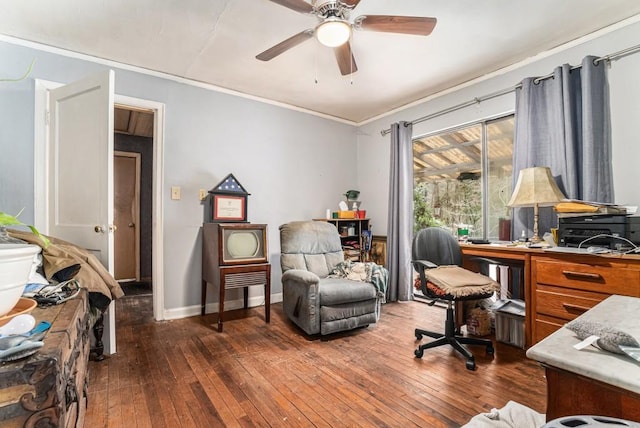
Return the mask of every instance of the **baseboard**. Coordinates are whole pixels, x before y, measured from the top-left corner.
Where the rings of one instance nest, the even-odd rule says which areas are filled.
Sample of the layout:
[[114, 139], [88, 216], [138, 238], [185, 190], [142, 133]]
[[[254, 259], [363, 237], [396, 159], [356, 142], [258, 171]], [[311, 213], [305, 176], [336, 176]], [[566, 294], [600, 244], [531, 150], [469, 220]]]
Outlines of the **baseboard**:
[[[194, 305], [194, 306], [166, 309], [164, 311], [164, 319], [166, 320], [186, 318], [192, 316], [197, 316], [201, 315], [201, 305]], [[237, 299], [235, 300], [225, 301], [225, 311], [239, 309], [243, 308], [243, 299]], [[250, 308], [264, 306], [264, 296], [249, 297], [248, 305]], [[205, 312], [206, 314], [219, 312], [219, 304], [217, 303], [208, 303], [205, 307]], [[282, 302], [282, 293], [271, 295], [271, 304]]]

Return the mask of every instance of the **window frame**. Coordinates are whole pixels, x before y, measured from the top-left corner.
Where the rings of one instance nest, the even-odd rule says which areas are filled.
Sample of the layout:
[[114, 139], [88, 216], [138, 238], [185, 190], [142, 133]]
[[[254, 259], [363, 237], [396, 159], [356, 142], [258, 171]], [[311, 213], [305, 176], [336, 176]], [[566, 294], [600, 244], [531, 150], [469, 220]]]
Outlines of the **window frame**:
[[[509, 118], [513, 119], [512, 151], [515, 143], [515, 111], [510, 111], [483, 118], [484, 119], [475, 120], [415, 136], [412, 137], [412, 151], [415, 159], [414, 145], [416, 141], [444, 134], [452, 134], [456, 132], [476, 126], [481, 126], [480, 133], [481, 138], [480, 145], [480, 163], [481, 183], [480, 187], [481, 193], [481, 213], [482, 239], [487, 239], [489, 232], [489, 180], [487, 179], [489, 172], [489, 142], [488, 127], [492, 124]], [[415, 170], [413, 170], [412, 190], [416, 190]], [[415, 223], [415, 206], [412, 216]]]

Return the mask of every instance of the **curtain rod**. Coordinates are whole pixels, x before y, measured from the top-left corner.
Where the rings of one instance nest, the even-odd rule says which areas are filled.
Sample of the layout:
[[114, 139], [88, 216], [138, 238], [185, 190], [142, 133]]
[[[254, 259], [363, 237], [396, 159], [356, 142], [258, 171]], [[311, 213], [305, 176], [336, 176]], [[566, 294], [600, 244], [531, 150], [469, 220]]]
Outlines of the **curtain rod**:
[[[416, 119], [406, 123], [411, 124], [420, 123], [470, 106], [485, 101], [513, 92], [514, 90], [523, 87], [520, 83], [511, 88], [507, 88], [484, 96], [474, 98], [468, 101], [448, 108]], [[639, 44], [611, 54], [601, 57], [595, 59], [594, 62], [595, 65], [602, 61], [610, 61], [640, 51], [640, 44]], [[553, 73], [536, 78], [533, 82], [537, 83], [553, 76]], [[380, 131], [381, 135], [384, 136], [390, 133], [391, 129], [390, 128]], [[571, 70], [581, 68], [581, 65], [571, 67]]]

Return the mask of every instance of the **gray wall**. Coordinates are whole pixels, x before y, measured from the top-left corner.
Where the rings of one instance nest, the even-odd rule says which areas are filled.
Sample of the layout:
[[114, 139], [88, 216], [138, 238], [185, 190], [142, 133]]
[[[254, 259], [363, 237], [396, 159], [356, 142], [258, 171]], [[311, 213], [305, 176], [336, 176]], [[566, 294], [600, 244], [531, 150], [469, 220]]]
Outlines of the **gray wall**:
[[[345, 191], [357, 187], [357, 147], [354, 127], [311, 115], [224, 93], [192, 86], [175, 81], [111, 67], [115, 70], [115, 93], [165, 103], [164, 182], [164, 297], [168, 316], [190, 313], [200, 305], [201, 251], [201, 227], [204, 208], [198, 198], [198, 189], [210, 189], [231, 172], [249, 192], [249, 222], [269, 224], [269, 251], [272, 264], [272, 293], [281, 294], [279, 255], [279, 225], [289, 221], [324, 217], [326, 208], [336, 208]], [[34, 218], [34, 78], [67, 83], [107, 69], [105, 65], [0, 41], [0, 78], [20, 77], [34, 58], [36, 62], [28, 80], [16, 83], [0, 82], [0, 180], [0, 211], [15, 213], [24, 207], [22, 221], [32, 223]], [[170, 186], [182, 187], [182, 199], [177, 201], [170, 199]], [[211, 301], [215, 292], [210, 288]]]
[[[431, 99], [358, 127], [358, 187], [364, 194], [376, 196], [368, 198], [368, 215], [375, 219], [374, 234], [386, 235], [387, 225], [388, 176], [389, 172], [390, 136], [381, 136], [380, 131], [399, 121], [411, 121], [465, 102], [515, 86], [525, 77], [548, 75], [556, 66], [566, 63], [577, 65], [585, 55], [603, 56], [626, 49], [639, 43], [640, 25], [637, 19], [602, 34], [556, 50], [549, 55], [536, 57], [498, 73], [449, 91]], [[638, 141], [638, 122], [640, 118], [640, 52], [613, 61], [608, 75], [609, 79], [611, 106], [615, 203], [627, 205], [640, 205], [640, 193], [636, 188], [637, 173], [640, 160], [640, 145]], [[424, 135], [448, 128], [513, 111], [515, 104], [515, 93], [511, 93], [413, 126], [414, 136]]]
[[[493, 92], [514, 86], [525, 77], [548, 74], [556, 66], [563, 63], [578, 64], [584, 55], [605, 55], [637, 44], [640, 24], [634, 23], [540, 58], [536, 58], [494, 76], [452, 91], [356, 128], [310, 115], [231, 95], [114, 67], [117, 94], [158, 101], [166, 104], [164, 160], [164, 277], [166, 310], [177, 313], [200, 304], [200, 230], [204, 208], [198, 199], [198, 188], [210, 189], [229, 173], [233, 174], [249, 192], [249, 221], [269, 224], [270, 259], [273, 265], [272, 285], [274, 294], [281, 293], [278, 226], [287, 221], [323, 217], [326, 208], [335, 208], [346, 190], [354, 188], [361, 191], [362, 208], [368, 211], [374, 234], [386, 235], [389, 158], [389, 136], [382, 137], [379, 132], [398, 120], [411, 120]], [[15, 213], [25, 206], [22, 221], [33, 222], [34, 192], [33, 148], [34, 132], [34, 101], [33, 78], [66, 83], [106, 69], [105, 65], [0, 41], [0, 78], [21, 76], [35, 58], [34, 70], [28, 80], [15, 83], [0, 82], [0, 211]], [[636, 165], [640, 156], [640, 147], [637, 143], [637, 122], [640, 117], [640, 53], [616, 60], [609, 71], [611, 98], [615, 193], [617, 203], [640, 205], [640, 195], [634, 185]], [[514, 95], [510, 94], [416, 125], [413, 130], [416, 136], [511, 111], [514, 107]], [[169, 198], [170, 186], [182, 186], [182, 200], [174, 201]]]

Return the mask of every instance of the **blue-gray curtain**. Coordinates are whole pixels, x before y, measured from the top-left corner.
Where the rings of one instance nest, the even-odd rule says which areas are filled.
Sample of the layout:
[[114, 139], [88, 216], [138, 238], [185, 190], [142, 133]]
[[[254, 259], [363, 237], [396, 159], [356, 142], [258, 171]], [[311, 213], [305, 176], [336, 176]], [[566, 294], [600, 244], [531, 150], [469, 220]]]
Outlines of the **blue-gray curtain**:
[[[550, 78], [542, 79], [536, 82], [536, 78], [523, 79], [521, 88], [516, 89], [515, 135], [513, 155], [513, 183], [514, 189], [520, 169], [536, 166], [548, 166], [566, 198], [597, 202], [613, 202], [609, 98], [605, 61], [594, 64], [596, 57], [588, 56], [583, 59], [581, 67], [572, 69], [568, 64], [557, 67]], [[524, 229], [530, 237], [533, 226], [533, 208], [519, 208], [514, 210], [512, 225], [512, 236], [517, 239]], [[551, 208], [541, 208], [539, 219], [540, 235], [557, 225], [557, 217]]]
[[389, 278], [386, 301], [404, 301], [411, 300], [413, 295], [411, 261], [411, 247], [413, 223], [413, 161], [412, 138], [412, 123], [400, 122], [391, 125], [391, 161], [390, 170], [387, 239], [387, 265], [389, 272]]

